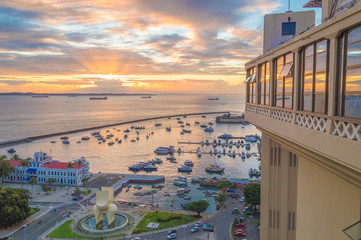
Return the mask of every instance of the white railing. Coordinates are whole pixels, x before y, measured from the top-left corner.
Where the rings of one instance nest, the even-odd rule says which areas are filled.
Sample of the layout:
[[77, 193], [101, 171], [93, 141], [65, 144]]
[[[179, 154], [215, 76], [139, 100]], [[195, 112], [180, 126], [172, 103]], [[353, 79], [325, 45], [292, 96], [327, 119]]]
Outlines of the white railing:
[[[361, 142], [361, 125], [360, 121], [354, 121], [342, 118], [306, 112], [302, 112], [261, 105], [252, 105], [246, 104], [246, 111], [252, 112], [257, 114], [275, 119], [298, 126], [325, 133], [354, 141]], [[327, 127], [329, 124], [330, 128]]]
[[295, 113], [295, 120], [294, 124], [311, 129], [316, 130], [323, 132], [326, 132], [326, 126], [327, 118], [317, 116], [309, 115], [305, 113]]
[[349, 122], [340, 120], [332, 120], [331, 131], [331, 135], [337, 136], [351, 140], [361, 142], [361, 125], [356, 123]]

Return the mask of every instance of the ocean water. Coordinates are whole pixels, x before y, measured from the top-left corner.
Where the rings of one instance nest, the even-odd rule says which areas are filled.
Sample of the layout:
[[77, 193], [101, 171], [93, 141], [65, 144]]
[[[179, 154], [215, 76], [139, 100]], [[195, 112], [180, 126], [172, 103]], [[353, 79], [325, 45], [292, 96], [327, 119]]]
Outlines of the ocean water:
[[[8, 102], [7, 106], [0, 104], [1, 109], [7, 111], [6, 115], [1, 111], [0, 123], [1, 135], [2, 140], [7, 140], [61, 131], [143, 118], [147, 117], [185, 113], [215, 111], [229, 111], [239, 113], [244, 109], [244, 99], [240, 96], [221, 96], [219, 101], [209, 101], [207, 96], [191, 96], [173, 95], [171, 96], [156, 96], [149, 99], [142, 99], [138, 97], [111, 97], [106, 101], [91, 101], [84, 97], [71, 98], [63, 97], [51, 97], [47, 99], [41, 99], [25, 97], [2, 97], [0, 102]], [[195, 151], [199, 146], [205, 153], [215, 149], [211, 146], [202, 146], [198, 143], [208, 140], [212, 141], [222, 134], [227, 133], [239, 137], [249, 134], [261, 134], [253, 125], [244, 126], [237, 124], [215, 124], [215, 115], [207, 115], [205, 119], [199, 116], [182, 117], [182, 121], [191, 125], [184, 128], [192, 130], [192, 133], [179, 134], [182, 130], [176, 118], [155, 120], [126, 125], [122, 125], [112, 128], [99, 129], [103, 136], [113, 132], [116, 138], [123, 139], [121, 144], [116, 143], [110, 146], [106, 143], [100, 143], [93, 137], [88, 141], [77, 142], [84, 136], [91, 136], [90, 132], [85, 132], [68, 135], [70, 144], [66, 145], [61, 143], [60, 137], [54, 137], [14, 146], [17, 154], [24, 158], [33, 156], [35, 151], [43, 151], [52, 155], [54, 159], [62, 161], [70, 161], [84, 156], [89, 162], [91, 172], [118, 173], [131, 173], [127, 167], [143, 161], [147, 161], [157, 157], [154, 151], [157, 147], [173, 145], [176, 149], [180, 148], [186, 152]], [[178, 197], [174, 194], [179, 188], [173, 185], [174, 179], [181, 175], [188, 176], [188, 185], [191, 189], [191, 201], [205, 198], [202, 190], [198, 189], [200, 184], [190, 184], [191, 177], [209, 177], [216, 176], [221, 177], [248, 178], [249, 168], [258, 168], [257, 155], [243, 161], [239, 156], [234, 158], [226, 156], [219, 157], [212, 155], [204, 154], [200, 157], [193, 153], [174, 154], [178, 163], [171, 163], [162, 156], [163, 164], [157, 165], [159, 170], [151, 173], [139, 172], [141, 174], [148, 174], [163, 175], [167, 178], [163, 184], [167, 187], [153, 196], [154, 203], [159, 203], [162, 208], [170, 208], [170, 201], [174, 199], [178, 208], [187, 201]], [[132, 188], [129, 192], [122, 191], [116, 196], [116, 200], [144, 202], [151, 203], [152, 196], [135, 197], [134, 193], [139, 191]], [[205, 168], [214, 162], [225, 168], [224, 174], [220, 175], [206, 173]], [[193, 173], [178, 173], [178, 168], [183, 164], [186, 159], [194, 162]], [[206, 133], [195, 121], [205, 124], [213, 123], [214, 133]], [[130, 129], [132, 125], [137, 126], [144, 126], [145, 130], [139, 130], [139, 136], [134, 129]], [[209, 198], [211, 205], [208, 211], [214, 211], [215, 205], [213, 198]], [[257, 145], [253, 144], [249, 152], [258, 153]], [[124, 132], [128, 127], [131, 131], [128, 138], [124, 139]], [[234, 147], [230, 150], [240, 153], [246, 149]], [[6, 148], [0, 148], [0, 154], [7, 154]], [[165, 191], [170, 192], [172, 197], [163, 197]], [[144, 185], [142, 191], [150, 190], [151, 186]], [[172, 132], [166, 132], [165, 127], [172, 127]], [[179, 142], [190, 142], [199, 144], [183, 144]], [[138, 136], [140, 141], [130, 142]], [[155, 123], [160, 123], [163, 125], [156, 128]], [[14, 108], [8, 105], [13, 103]], [[223, 148], [217, 147], [218, 151]], [[149, 139], [145, 137], [150, 134]]]

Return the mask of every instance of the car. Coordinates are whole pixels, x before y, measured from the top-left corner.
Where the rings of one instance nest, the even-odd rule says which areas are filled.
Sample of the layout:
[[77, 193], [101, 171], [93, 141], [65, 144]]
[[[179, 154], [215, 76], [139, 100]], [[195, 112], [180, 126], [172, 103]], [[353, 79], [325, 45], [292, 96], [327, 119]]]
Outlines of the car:
[[176, 233], [171, 233], [173, 234], [169, 234], [167, 237], [167, 239], [175, 239], [176, 237]]
[[237, 213], [238, 211], [237, 207], [236, 209], [235, 207], [232, 211], [232, 213]]
[[242, 232], [243, 234], [243, 230], [239, 229], [235, 230], [234, 231], [235, 234], [239, 232]]
[[245, 228], [245, 224], [243, 223], [238, 223], [234, 226], [236, 227], [243, 228]]
[[191, 230], [192, 233], [199, 231], [199, 227], [193, 227]]
[[242, 232], [238, 232], [234, 234], [237, 236], [241, 236], [242, 237], [246, 236], [246, 234]]
[[178, 231], [174, 230], [170, 230], [169, 229], [168, 234], [176, 233]]
[[195, 227], [199, 227], [203, 225], [203, 222], [199, 221], [195, 224]]
[[244, 202], [244, 197], [241, 197], [240, 200], [240, 202]]
[[247, 208], [243, 208], [243, 212], [246, 213], [248, 209]]

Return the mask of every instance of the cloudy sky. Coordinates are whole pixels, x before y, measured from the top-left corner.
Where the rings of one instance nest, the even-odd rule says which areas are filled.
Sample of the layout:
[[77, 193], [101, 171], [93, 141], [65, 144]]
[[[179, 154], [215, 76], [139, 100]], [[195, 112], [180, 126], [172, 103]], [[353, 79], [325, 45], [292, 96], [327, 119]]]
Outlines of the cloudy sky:
[[[24, 92], [53, 93], [60, 92], [167, 93], [242, 93], [245, 76], [244, 63], [260, 54], [262, 50], [263, 14], [283, 12], [288, 8], [288, 0], [116, 0], [95, 0], [91, 1], [75, 0], [12, 0], [0, 2], [0, 92]], [[302, 10], [302, 6], [306, 1], [294, 0], [291, 4], [291, 11]]]

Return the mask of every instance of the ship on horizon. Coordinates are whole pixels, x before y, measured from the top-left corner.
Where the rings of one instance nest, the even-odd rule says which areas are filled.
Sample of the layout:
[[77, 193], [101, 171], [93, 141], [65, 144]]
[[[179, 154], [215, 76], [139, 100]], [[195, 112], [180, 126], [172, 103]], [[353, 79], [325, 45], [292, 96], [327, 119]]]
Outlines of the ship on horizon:
[[105, 96], [103, 97], [90, 97], [89, 100], [105, 100], [109, 99]]

